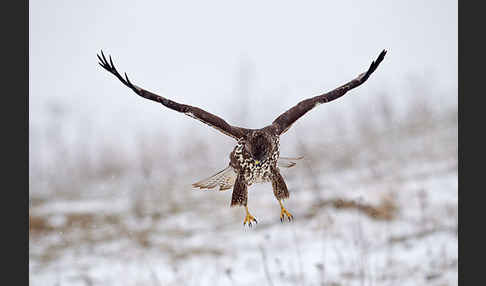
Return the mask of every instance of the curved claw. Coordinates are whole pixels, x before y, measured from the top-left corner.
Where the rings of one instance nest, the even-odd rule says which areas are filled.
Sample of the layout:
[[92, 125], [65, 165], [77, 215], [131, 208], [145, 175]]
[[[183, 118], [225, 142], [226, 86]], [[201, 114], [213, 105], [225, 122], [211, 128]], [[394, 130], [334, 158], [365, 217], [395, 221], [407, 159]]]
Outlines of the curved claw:
[[281, 211], [280, 220], [282, 224], [284, 221], [285, 215], [290, 223], [294, 218], [293, 215], [284, 208], [282, 208]]
[[243, 225], [245, 226], [247, 223], [250, 228], [253, 226], [252, 222], [255, 222], [256, 225], [258, 223], [255, 217], [254, 217], [250, 214], [248, 212], [244, 220]]

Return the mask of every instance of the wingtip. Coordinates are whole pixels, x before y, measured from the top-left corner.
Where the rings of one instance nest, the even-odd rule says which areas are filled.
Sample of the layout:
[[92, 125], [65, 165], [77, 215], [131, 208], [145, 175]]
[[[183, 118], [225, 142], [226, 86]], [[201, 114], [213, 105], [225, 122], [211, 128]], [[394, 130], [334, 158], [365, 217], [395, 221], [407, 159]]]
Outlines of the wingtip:
[[373, 61], [371, 66], [374, 66], [375, 70], [376, 68], [381, 62], [384, 58], [387, 52], [386, 48], [385, 50], [384, 48], [380, 54], [379, 54], [378, 58], [374, 61]]
[[383, 49], [378, 58], [377, 61], [379, 60], [379, 61], [383, 60], [387, 52], [387, 50], [385, 49]]
[[126, 72], [124, 73], [126, 81], [131, 88], [134, 88], [133, 84], [131, 83], [128, 77]]
[[384, 48], [379, 55], [370, 65], [367, 71], [368, 72], [363, 73], [360, 79], [364, 81], [366, 81], [369, 76], [375, 71], [380, 64], [384, 58], [387, 52], [386, 48], [385, 50]]

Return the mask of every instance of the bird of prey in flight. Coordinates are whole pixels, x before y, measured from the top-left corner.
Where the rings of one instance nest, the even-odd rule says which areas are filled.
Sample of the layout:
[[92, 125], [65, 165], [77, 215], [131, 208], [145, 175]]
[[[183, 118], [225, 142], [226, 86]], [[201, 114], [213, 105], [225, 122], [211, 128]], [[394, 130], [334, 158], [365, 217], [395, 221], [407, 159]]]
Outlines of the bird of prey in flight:
[[200, 108], [176, 102], [146, 90], [132, 83], [126, 73], [122, 76], [117, 70], [110, 56], [108, 61], [104, 54], [98, 55], [99, 63], [103, 68], [115, 76], [126, 86], [142, 97], [157, 102], [173, 110], [183, 113], [204, 123], [235, 139], [238, 142], [229, 156], [229, 165], [223, 170], [208, 178], [192, 184], [194, 188], [205, 189], [212, 189], [217, 188], [221, 191], [233, 188], [231, 206], [244, 206], [246, 215], [242, 224], [251, 226], [253, 222], [257, 223], [256, 218], [249, 213], [248, 206], [248, 187], [255, 183], [271, 182], [274, 194], [281, 208], [280, 220], [283, 222], [286, 216], [290, 222], [294, 216], [282, 205], [282, 200], [290, 196], [284, 179], [280, 173], [279, 167], [287, 168], [292, 167], [299, 158], [280, 157], [279, 150], [279, 137], [285, 133], [296, 120], [318, 105], [332, 101], [342, 96], [350, 90], [363, 84], [376, 69], [385, 56], [387, 50], [383, 50], [375, 61], [373, 61], [366, 72], [360, 74], [351, 81], [328, 92], [301, 101], [277, 117], [271, 124], [259, 129], [249, 129], [231, 125], [221, 118]]

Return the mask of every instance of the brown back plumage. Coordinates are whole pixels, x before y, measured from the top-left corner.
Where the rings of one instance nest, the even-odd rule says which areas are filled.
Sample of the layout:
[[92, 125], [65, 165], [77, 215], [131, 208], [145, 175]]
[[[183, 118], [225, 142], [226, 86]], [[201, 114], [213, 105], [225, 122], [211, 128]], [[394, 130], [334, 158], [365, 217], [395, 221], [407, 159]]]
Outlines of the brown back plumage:
[[246, 140], [245, 147], [246, 149], [255, 160], [261, 161], [269, 157], [274, 147], [272, 135], [265, 130], [258, 130], [253, 132], [249, 132], [248, 139]]
[[[293, 217], [284, 207], [281, 201], [290, 196], [284, 179], [279, 171], [279, 167], [292, 167], [299, 158], [286, 158], [279, 161], [279, 137], [289, 129], [293, 123], [319, 104], [330, 102], [342, 96], [350, 90], [364, 83], [375, 70], [384, 58], [387, 51], [383, 50], [375, 61], [373, 61], [367, 71], [345, 84], [326, 93], [303, 100], [277, 117], [270, 125], [260, 129], [248, 129], [230, 125], [222, 118], [196, 107], [179, 103], [158, 95], [132, 84], [125, 72], [125, 77], [121, 76], [116, 69], [110, 56], [108, 61], [102, 51], [98, 58], [103, 68], [114, 75], [125, 85], [131, 89], [139, 96], [160, 103], [166, 107], [194, 118], [237, 140], [237, 145], [231, 153], [229, 166], [225, 169], [210, 177], [193, 184], [194, 188], [209, 189], [219, 187], [219, 190], [225, 190], [233, 187], [231, 206], [243, 205], [247, 207], [248, 195], [248, 187], [254, 183], [271, 182], [275, 196], [279, 201], [281, 209], [281, 222], [286, 215], [290, 221]], [[246, 207], [246, 216], [244, 223], [256, 222], [255, 218], [251, 216]]]

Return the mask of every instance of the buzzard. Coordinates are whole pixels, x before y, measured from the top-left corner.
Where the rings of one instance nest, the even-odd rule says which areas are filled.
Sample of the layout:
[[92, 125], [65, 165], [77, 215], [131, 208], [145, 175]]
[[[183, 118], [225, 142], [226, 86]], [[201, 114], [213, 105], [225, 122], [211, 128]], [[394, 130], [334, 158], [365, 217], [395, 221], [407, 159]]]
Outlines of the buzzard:
[[309, 111], [320, 104], [329, 102], [343, 96], [346, 92], [363, 84], [376, 69], [385, 56], [387, 50], [383, 50], [375, 61], [373, 61], [366, 72], [362, 73], [349, 82], [326, 93], [303, 100], [277, 117], [271, 124], [259, 129], [247, 129], [231, 125], [221, 118], [197, 107], [178, 103], [167, 98], [157, 95], [134, 84], [130, 81], [126, 73], [124, 77], [119, 74], [110, 56], [108, 61], [102, 51], [98, 57], [100, 66], [118, 78], [121, 82], [140, 96], [159, 103], [173, 110], [183, 113], [204, 123], [235, 139], [237, 144], [229, 156], [229, 165], [223, 170], [208, 178], [192, 184], [194, 188], [205, 189], [213, 189], [217, 187], [221, 191], [233, 188], [231, 206], [244, 206], [246, 215], [242, 224], [251, 226], [253, 222], [257, 223], [257, 219], [248, 212], [248, 187], [255, 183], [271, 182], [274, 194], [280, 205], [281, 209], [280, 219], [283, 223], [285, 216], [290, 222], [294, 216], [282, 205], [282, 200], [289, 197], [289, 192], [283, 177], [280, 173], [279, 167], [289, 168], [295, 165], [295, 161], [302, 158], [279, 157], [279, 137], [289, 129], [293, 123]]

